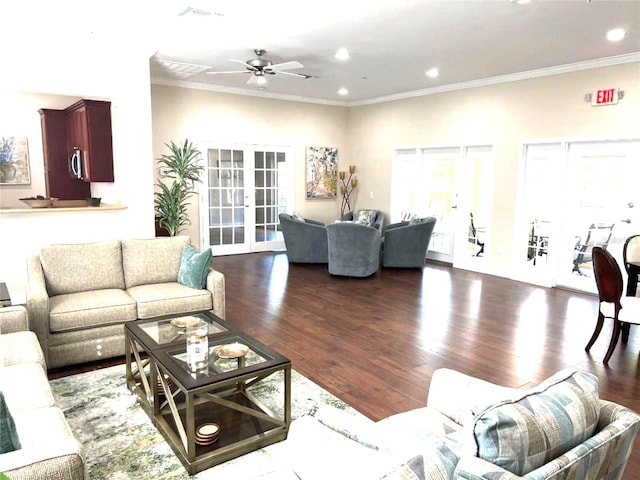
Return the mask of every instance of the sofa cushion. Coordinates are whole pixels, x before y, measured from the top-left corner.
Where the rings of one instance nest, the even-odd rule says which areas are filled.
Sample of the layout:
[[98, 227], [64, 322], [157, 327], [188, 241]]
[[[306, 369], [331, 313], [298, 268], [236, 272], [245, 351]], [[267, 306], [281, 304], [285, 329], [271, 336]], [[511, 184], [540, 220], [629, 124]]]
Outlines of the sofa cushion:
[[199, 290], [188, 287], [175, 282], [150, 285], [141, 285], [126, 290], [137, 303], [138, 318], [143, 319], [152, 318], [160, 316], [207, 310], [211, 310], [213, 307], [211, 291], [205, 290]]
[[178, 282], [184, 285], [192, 288], [201, 289], [206, 286], [206, 278], [211, 264], [212, 256], [211, 248], [206, 248], [203, 252], [199, 252], [196, 248], [188, 244], [184, 246], [180, 267], [178, 274]]
[[559, 372], [535, 388], [526, 392], [522, 397], [496, 404], [485, 409], [476, 416], [472, 426], [476, 444], [475, 455], [517, 475], [524, 475], [556, 458], [592, 436], [597, 428], [599, 415], [598, 380], [596, 376], [588, 372], [566, 369]]
[[50, 298], [49, 326], [50, 332], [57, 333], [103, 326], [126, 322], [137, 318], [137, 310], [135, 300], [128, 295], [124, 290], [113, 290], [101, 290], [63, 295]]
[[47, 290], [50, 296], [86, 291], [105, 289], [124, 289], [121, 244], [119, 240], [101, 242], [80, 244], [61, 244], [45, 246], [41, 249], [40, 258], [45, 277]]
[[53, 406], [55, 402], [49, 385], [47, 376], [40, 364], [21, 364], [2, 368], [2, 389], [7, 406], [14, 416], [14, 420], [19, 412], [25, 412]]
[[0, 390], [0, 453], [6, 453], [17, 450], [21, 448], [13, 417], [7, 406], [3, 393]]
[[0, 365], [8, 366], [20, 364], [39, 364], [46, 371], [46, 366], [42, 350], [35, 334], [30, 331], [22, 331], [9, 334], [0, 335], [0, 351], [1, 361]]
[[15, 414], [15, 418], [16, 428], [21, 439], [23, 449], [42, 447], [53, 447], [57, 441], [74, 440], [73, 434], [60, 408], [54, 406], [47, 408], [40, 408]]
[[425, 445], [422, 453], [415, 456], [383, 477], [384, 480], [421, 480], [425, 479], [434, 480], [442, 480], [455, 478], [454, 475], [456, 465], [459, 459], [455, 452], [451, 450], [448, 446], [442, 443]]
[[427, 407], [423, 407], [390, 416], [381, 420], [375, 424], [375, 428], [378, 445], [381, 449], [402, 451], [411, 455], [417, 455], [421, 454], [425, 445], [432, 445], [444, 443], [456, 453], [459, 448], [462, 427], [435, 409]]
[[189, 236], [177, 236], [175, 237], [163, 237], [147, 239], [130, 239], [122, 241], [122, 258], [126, 288], [150, 284], [172, 282], [176, 283], [184, 246], [189, 243]]

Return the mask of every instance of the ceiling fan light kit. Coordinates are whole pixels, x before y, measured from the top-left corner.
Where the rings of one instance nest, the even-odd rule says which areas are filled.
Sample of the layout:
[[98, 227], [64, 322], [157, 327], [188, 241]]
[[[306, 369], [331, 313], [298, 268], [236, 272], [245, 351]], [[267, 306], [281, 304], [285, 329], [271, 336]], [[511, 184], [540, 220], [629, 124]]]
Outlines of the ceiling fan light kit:
[[229, 61], [245, 66], [246, 70], [228, 71], [210, 71], [206, 74], [244, 74], [248, 73], [252, 74], [246, 84], [255, 84], [263, 88], [267, 81], [265, 75], [286, 75], [306, 79], [312, 76], [304, 74], [286, 71], [289, 70], [304, 68], [302, 64], [296, 61], [291, 61], [275, 64], [263, 57], [267, 51], [263, 49], [255, 49], [254, 52], [258, 58], [250, 59], [245, 61], [236, 59], [230, 59]]

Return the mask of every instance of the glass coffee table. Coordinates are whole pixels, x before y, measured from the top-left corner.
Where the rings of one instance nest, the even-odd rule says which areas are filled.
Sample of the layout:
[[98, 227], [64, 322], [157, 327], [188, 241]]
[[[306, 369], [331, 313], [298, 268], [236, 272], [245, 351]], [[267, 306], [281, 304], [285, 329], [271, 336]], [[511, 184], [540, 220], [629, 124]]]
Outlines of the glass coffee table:
[[[165, 439], [191, 475], [215, 465], [286, 438], [291, 421], [291, 364], [289, 360], [246, 334], [234, 329], [210, 312], [201, 312], [190, 315], [129, 322], [125, 324], [127, 387], [137, 396], [140, 403]], [[262, 381], [273, 376], [282, 386], [277, 413], [266, 407], [254, 393]], [[193, 361], [194, 350], [188, 350], [187, 341], [192, 323], [205, 324], [204, 357], [198, 356], [198, 362]]]

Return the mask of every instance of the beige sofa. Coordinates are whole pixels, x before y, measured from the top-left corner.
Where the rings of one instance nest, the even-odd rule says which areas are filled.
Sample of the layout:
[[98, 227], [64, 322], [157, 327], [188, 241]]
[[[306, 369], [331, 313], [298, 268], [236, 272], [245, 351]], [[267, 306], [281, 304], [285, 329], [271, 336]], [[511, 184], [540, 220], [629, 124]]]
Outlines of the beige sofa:
[[40, 254], [28, 257], [27, 274], [27, 305], [30, 329], [37, 335], [49, 369], [117, 356], [124, 355], [124, 337], [123, 322], [206, 310], [210, 310], [221, 318], [225, 318], [225, 279], [222, 273], [212, 268], [208, 272], [205, 289], [192, 288], [177, 282], [184, 248], [191, 240], [186, 236], [145, 239], [112, 240], [93, 243], [48, 245], [42, 248]]
[[57, 407], [47, 379], [44, 357], [34, 332], [27, 331], [27, 315], [23, 306], [0, 308], [0, 388], [6, 402], [6, 406], [13, 421], [19, 444], [16, 450], [0, 453], [0, 471], [12, 480], [40, 479], [57, 480], [88, 480], [88, 471], [83, 447], [74, 437], [61, 410]]

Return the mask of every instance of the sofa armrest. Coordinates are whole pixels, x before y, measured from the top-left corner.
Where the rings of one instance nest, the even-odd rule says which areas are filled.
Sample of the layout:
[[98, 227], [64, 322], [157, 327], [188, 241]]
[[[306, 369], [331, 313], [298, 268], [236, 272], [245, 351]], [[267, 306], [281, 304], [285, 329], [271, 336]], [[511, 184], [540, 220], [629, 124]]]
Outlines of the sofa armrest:
[[0, 454], [0, 470], [9, 478], [14, 479], [43, 478], [61, 478], [73, 480], [89, 480], [89, 475], [83, 447], [74, 439], [59, 440], [46, 447], [37, 447], [20, 449], [9, 453]]
[[225, 278], [223, 273], [212, 268], [211, 267], [206, 279], [206, 289], [211, 292], [212, 296], [213, 306], [212, 310], [214, 314], [223, 319], [226, 317], [225, 282]]
[[470, 424], [475, 414], [492, 404], [522, 395], [523, 391], [498, 385], [449, 369], [443, 368], [435, 371], [430, 384], [427, 402], [427, 406], [435, 409], [460, 425]]
[[38, 255], [30, 255], [27, 259], [27, 276], [26, 293], [29, 329], [35, 332], [46, 356], [47, 348], [46, 349], [49, 327], [49, 296], [46, 287], [44, 272]]
[[305, 218], [305, 223], [312, 225], [321, 226], [319, 227], [324, 227], [325, 225], [323, 222], [311, 219]]
[[12, 306], [0, 308], [0, 334], [6, 334], [29, 330], [28, 317], [25, 307], [21, 305], [16, 306]]
[[463, 456], [456, 467], [455, 478], [470, 480], [513, 480], [523, 478], [551, 479], [560, 478], [617, 478], [624, 470], [636, 435], [640, 426], [640, 415], [620, 405], [610, 402], [601, 400], [598, 432], [593, 436], [562, 455], [548, 462], [537, 469], [530, 472], [524, 477], [517, 476], [491, 463], [476, 457], [468, 456]]
[[383, 228], [383, 233], [387, 232], [388, 230], [392, 230], [396, 228], [403, 227], [409, 225], [409, 222], [407, 221], [402, 221], [400, 222], [389, 224]]

